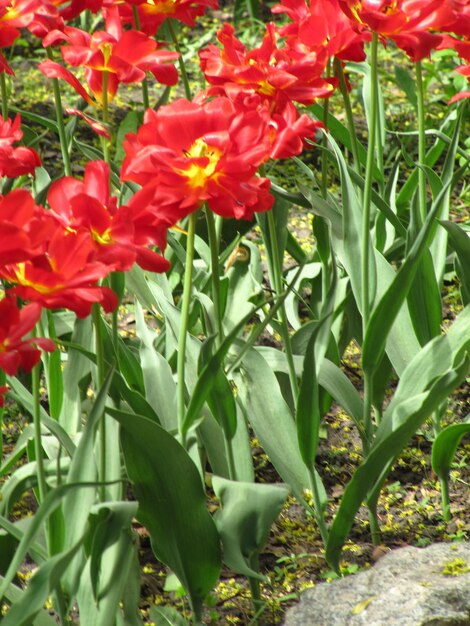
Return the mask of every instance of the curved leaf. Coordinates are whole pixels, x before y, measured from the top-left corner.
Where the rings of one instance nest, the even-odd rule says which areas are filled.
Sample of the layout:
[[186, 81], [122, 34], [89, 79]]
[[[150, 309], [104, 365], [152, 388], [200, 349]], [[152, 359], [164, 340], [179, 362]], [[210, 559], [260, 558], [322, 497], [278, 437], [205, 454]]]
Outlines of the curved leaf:
[[221, 561], [219, 537], [213, 520], [206, 508], [206, 500], [198, 470], [186, 451], [172, 436], [154, 422], [140, 416], [114, 410], [112, 415], [121, 425], [121, 440], [127, 472], [132, 483], [135, 495], [139, 502], [138, 517], [149, 531], [155, 556], [173, 570], [189, 594], [194, 611], [198, 612], [205, 596], [216, 582], [220, 571]]
[[462, 423], [449, 425], [438, 434], [432, 446], [432, 467], [435, 473], [442, 479], [447, 480], [449, 476], [449, 472], [458, 446], [461, 440], [466, 434], [470, 433], [470, 416], [467, 416], [466, 422]]

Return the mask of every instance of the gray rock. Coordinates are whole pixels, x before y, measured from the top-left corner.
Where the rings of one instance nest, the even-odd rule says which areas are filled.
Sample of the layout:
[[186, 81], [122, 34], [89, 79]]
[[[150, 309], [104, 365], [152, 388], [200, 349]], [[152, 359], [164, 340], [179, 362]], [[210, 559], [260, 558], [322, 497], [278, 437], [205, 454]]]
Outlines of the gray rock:
[[393, 551], [382, 557], [374, 567], [355, 575], [327, 583], [322, 583], [302, 594], [300, 603], [288, 611], [283, 626], [470, 626], [470, 543], [434, 544], [424, 549], [409, 547]]

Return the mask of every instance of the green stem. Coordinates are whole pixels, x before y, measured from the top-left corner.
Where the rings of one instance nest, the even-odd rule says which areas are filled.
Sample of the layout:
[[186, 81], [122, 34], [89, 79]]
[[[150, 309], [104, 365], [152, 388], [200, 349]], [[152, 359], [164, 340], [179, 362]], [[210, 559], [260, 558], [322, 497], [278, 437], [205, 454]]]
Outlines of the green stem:
[[220, 284], [219, 261], [219, 239], [217, 235], [215, 220], [214, 215], [210, 209], [206, 206], [206, 221], [208, 230], [211, 259], [212, 300], [214, 305], [214, 310], [218, 335], [217, 340], [218, 346], [223, 340], [224, 336], [220, 297]]
[[372, 542], [374, 546], [380, 545], [382, 540], [381, 537], [381, 533], [380, 526], [378, 521], [376, 504], [373, 505], [369, 504], [368, 506], [368, 510], [370, 529], [371, 534]]
[[232, 439], [226, 436], [225, 431], [224, 432], [224, 436], [225, 448], [227, 463], [229, 474], [229, 478], [232, 480], [236, 480], [237, 478], [236, 466], [235, 457], [233, 449]]
[[[144, 110], [150, 108], [149, 98], [148, 81], [146, 76], [142, 82], [142, 92], [143, 104]], [[135, 26], [136, 30], [141, 31], [141, 26], [137, 6], [136, 4], [132, 4]]]
[[[212, 300], [214, 305], [214, 312], [216, 320], [217, 332], [217, 346], [220, 346], [224, 338], [224, 335], [220, 295], [219, 249], [220, 233], [218, 231], [214, 215], [210, 209], [206, 205], [206, 221], [208, 230], [211, 259]], [[236, 480], [236, 466], [233, 448], [232, 439], [226, 435], [225, 430], [224, 431], [225, 448], [230, 480]]]
[[6, 80], [6, 76], [5, 72], [0, 72], [0, 84], [2, 103], [2, 116], [4, 120], [7, 120], [9, 111], [8, 102], [8, 92]]
[[[0, 459], [3, 459], [3, 422], [4, 408], [0, 406]], [[0, 387], [5, 385], [6, 383], [6, 376], [5, 372], [1, 369], [0, 370]]]
[[227, 375], [236, 370], [249, 350], [254, 346], [264, 330], [274, 316], [283, 304], [292, 287], [299, 277], [303, 268], [304, 264], [299, 266], [299, 267], [295, 275], [283, 293], [281, 297], [276, 299], [269, 312], [260, 323], [256, 324], [253, 330], [234, 360], [227, 370]]
[[362, 238], [362, 315], [364, 336], [369, 321], [371, 304], [369, 291], [370, 287], [369, 274], [369, 269], [370, 259], [369, 255], [370, 241], [370, 226], [372, 189], [373, 181], [373, 171], [375, 155], [377, 116], [378, 85], [377, 78], [377, 61], [378, 37], [376, 33], [373, 33], [371, 47], [371, 104], [367, 158], [364, 190], [363, 207]]
[[[419, 60], [415, 65], [416, 70], [417, 92], [418, 126], [418, 161], [420, 166], [424, 165], [426, 156], [425, 139], [425, 115], [424, 92], [424, 87], [422, 73], [422, 65]], [[419, 166], [418, 173], [418, 189], [420, 225], [424, 224], [427, 214], [426, 191], [426, 177], [423, 168]]]
[[322, 512], [321, 501], [319, 492], [317, 487], [317, 483], [313, 466], [307, 467], [309, 476], [309, 480], [312, 493], [313, 504], [314, 508], [315, 518], [317, 522], [324, 545], [326, 545], [329, 536], [329, 532], [324, 518]]
[[176, 50], [179, 54], [178, 62], [180, 67], [186, 98], [191, 101], [192, 96], [187, 73], [182, 53], [179, 44], [175, 30], [173, 26], [173, 20], [169, 18], [166, 22], [168, 26], [168, 29]]
[[445, 522], [449, 522], [451, 518], [450, 509], [450, 502], [449, 487], [448, 478], [441, 478], [440, 476], [439, 480], [441, 489], [441, 504], [442, 508], [443, 518]]
[[[108, 71], [104, 70], [102, 77], [102, 117], [104, 125], [108, 128], [109, 116], [108, 89]], [[110, 163], [110, 141], [106, 137], [102, 137], [102, 141], [103, 157], [105, 162]]]
[[[375, 156], [378, 107], [378, 65], [377, 61], [378, 45], [378, 35], [373, 32], [370, 55], [371, 75], [371, 107], [369, 125], [369, 133], [363, 201], [362, 244], [362, 265], [361, 269], [362, 287], [362, 321], [363, 339], [366, 335], [370, 315], [371, 304], [370, 291], [370, 249], [371, 245], [370, 228], [372, 188], [373, 182], [373, 171]], [[363, 420], [365, 436], [364, 441], [364, 457], [368, 454], [372, 438], [372, 389], [373, 379], [369, 373], [364, 373], [364, 407]], [[380, 531], [377, 516], [376, 507], [369, 506], [369, 517], [373, 543], [380, 540]]]
[[42, 502], [47, 492], [47, 484], [45, 474], [41, 430], [40, 407], [40, 366], [38, 362], [34, 367], [32, 371], [33, 414], [34, 438], [37, 470], [39, 497], [39, 502]]
[[[105, 370], [104, 349], [102, 331], [102, 322], [99, 304], [93, 304], [92, 316], [95, 333], [95, 348], [97, 372], [97, 387], [99, 390], [102, 386], [105, 378]], [[103, 484], [100, 487], [100, 498], [102, 502], [106, 499], [104, 482], [105, 483], [107, 479], [106, 462], [106, 423], [104, 413], [100, 421], [99, 442], [100, 446], [99, 465], [99, 482]]]
[[340, 60], [335, 58], [334, 65], [335, 74], [338, 76], [340, 89], [342, 95], [346, 117], [351, 143], [351, 148], [353, 156], [354, 168], [357, 173], [361, 175], [361, 168], [358, 145], [356, 127], [355, 129], [354, 119], [350, 97], [342, 64]]
[[[61, 96], [59, 80], [53, 77], [52, 81], [56, 113], [56, 117], [60, 144], [64, 167], [64, 174], [70, 177], [72, 173], [70, 156], [66, 137]], [[49, 46], [46, 50], [49, 59], [53, 60], [53, 54], [51, 49]]]
[[[261, 597], [261, 593], [260, 582], [257, 578], [252, 577], [248, 577], [254, 613], [258, 613], [263, 605]], [[255, 555], [250, 558], [250, 568], [257, 572], [259, 571], [259, 559], [257, 555]]]
[[186, 347], [188, 328], [189, 314], [191, 299], [195, 233], [197, 217], [197, 212], [192, 212], [189, 217], [184, 279], [182, 299], [180, 329], [179, 330], [177, 362], [177, 401], [178, 423], [182, 445], [185, 446], [186, 442], [186, 437], [183, 431], [183, 422], [185, 414], [185, 376], [186, 354]]
[[[267, 250], [271, 257], [272, 280], [276, 298], [279, 298], [282, 294], [282, 273], [281, 260], [279, 254], [278, 242], [275, 221], [272, 209], [267, 215], [270, 241], [270, 245]], [[288, 365], [290, 383], [294, 402], [296, 402], [298, 394], [298, 385], [294, 362], [291, 342], [285, 310], [284, 301], [279, 308], [279, 316], [281, 332]]]

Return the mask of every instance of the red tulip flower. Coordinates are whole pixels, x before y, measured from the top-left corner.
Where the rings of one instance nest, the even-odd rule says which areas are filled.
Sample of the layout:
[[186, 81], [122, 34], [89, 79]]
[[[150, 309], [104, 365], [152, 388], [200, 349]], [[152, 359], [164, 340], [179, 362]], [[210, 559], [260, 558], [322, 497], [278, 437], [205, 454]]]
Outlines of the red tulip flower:
[[274, 200], [269, 193], [269, 179], [255, 177], [258, 166], [269, 157], [270, 146], [269, 133], [269, 117], [262, 118], [258, 111], [238, 112], [234, 105], [229, 99], [223, 97], [201, 104], [181, 99], [156, 111], [150, 109], [146, 111], [145, 121], [136, 135], [128, 135], [124, 144], [127, 155], [123, 163], [122, 178], [144, 185], [140, 197], [145, 197], [153, 207], [156, 223], [174, 224], [206, 202], [211, 210], [224, 217], [251, 218], [254, 211], [262, 211], [270, 209]]
[[245, 47], [234, 35], [234, 28], [226, 23], [217, 35], [222, 46], [222, 50], [213, 45], [200, 52], [200, 63], [206, 79], [213, 87], [208, 90], [209, 95], [226, 95], [233, 100], [240, 92], [246, 95], [257, 94], [269, 102], [271, 112], [282, 112], [287, 102], [297, 102], [308, 105], [313, 103], [316, 99], [331, 95], [334, 87], [321, 77], [327, 58], [325, 52], [294, 55], [277, 47], [277, 36], [274, 24], [267, 24], [265, 37], [260, 47], [248, 52]]
[[13, 121], [0, 118], [0, 176], [7, 176], [13, 178], [26, 174], [34, 174], [35, 168], [41, 166], [41, 161], [38, 155], [34, 149], [21, 146], [13, 148], [13, 144], [21, 140], [23, 134], [20, 128], [21, 120], [18, 114]]
[[[17, 374], [19, 369], [29, 372], [40, 359], [41, 349], [50, 352], [55, 351], [55, 344], [51, 339], [30, 337], [24, 340], [24, 336], [31, 332], [41, 316], [41, 306], [36, 303], [31, 303], [19, 309], [16, 301], [11, 295], [7, 296], [0, 300], [0, 318], [2, 322], [0, 326], [0, 367], [6, 374], [13, 376]], [[7, 390], [3, 386], [0, 390], [0, 394]]]
[[[93, 260], [93, 249], [88, 232], [65, 231], [53, 216], [44, 215], [48, 226], [47, 235], [51, 237], [45, 240], [43, 250], [26, 261], [0, 266], [0, 277], [12, 285], [11, 292], [23, 299], [33, 301], [47, 308], [66, 308], [74, 311], [79, 318], [83, 318], [90, 314], [93, 303], [99, 302], [107, 312], [114, 310], [118, 303], [116, 295], [109, 288], [98, 285], [98, 281], [108, 275], [114, 268]], [[52, 229], [53, 221], [57, 226]]]
[[328, 57], [336, 57], [340, 59], [359, 62], [365, 60], [364, 43], [365, 35], [354, 29], [350, 19], [341, 11], [338, 0], [310, 0], [308, 5], [302, 0], [281, 0], [281, 4], [275, 5], [272, 9], [272, 13], [286, 13], [293, 22], [279, 29], [279, 33], [286, 38], [286, 44], [289, 49], [304, 51], [326, 51]]
[[154, 36], [162, 24], [166, 19], [171, 18], [180, 21], [189, 26], [194, 26], [196, 18], [203, 15], [207, 8], [218, 8], [217, 0], [127, 0], [117, 4], [123, 24], [132, 24], [136, 29], [133, 7], [136, 6], [139, 19], [139, 30], [149, 35]]
[[167, 260], [147, 247], [165, 239], [164, 235], [159, 235], [155, 232], [150, 237], [148, 231], [140, 228], [140, 213], [127, 206], [117, 206], [117, 198], [110, 195], [109, 185], [110, 181], [110, 166], [102, 160], [87, 163], [83, 182], [71, 177], [63, 177], [52, 185], [48, 194], [48, 202], [54, 215], [58, 217], [65, 230], [88, 232], [93, 249], [93, 258], [116, 271], [128, 271], [135, 262], [148, 271], [165, 272], [171, 267]]
[[[0, 0], [0, 48], [9, 48], [20, 35], [20, 28], [28, 26], [34, 18], [34, 13], [40, 6], [40, 0]], [[2, 54], [0, 52], [0, 72], [4, 72], [14, 76], [13, 71]]]
[[4, 196], [0, 196], [0, 266], [15, 263], [24, 262], [44, 251], [44, 243], [48, 236], [48, 224], [53, 225], [49, 218], [41, 215], [30, 193], [21, 189], [17, 189]]
[[[470, 90], [466, 90], [460, 92], [453, 96], [449, 102], [449, 104], [453, 103], [462, 99], [470, 98]], [[470, 65], [465, 65], [458, 68], [455, 70], [464, 76], [470, 81]]]
[[[61, 47], [62, 58], [72, 67], [85, 67], [85, 79], [94, 98], [99, 102], [103, 103], [103, 90], [106, 86], [107, 102], [111, 101], [116, 93], [120, 83], [128, 83], [141, 82], [149, 71], [162, 84], [175, 85], [178, 77], [176, 69], [172, 63], [178, 57], [178, 53], [166, 50], [160, 50], [156, 41], [139, 31], [123, 31], [116, 14], [116, 19], [107, 22], [108, 30], [96, 32], [91, 35], [77, 28], [67, 27], [62, 31], [53, 31], [46, 36], [43, 43], [47, 46], [63, 41], [67, 44]], [[77, 79], [64, 68], [58, 64], [48, 60], [40, 64], [39, 68], [46, 76], [63, 78], [86, 100], [90, 103], [90, 98]]]
[[449, 12], [446, 0], [339, 0], [339, 5], [344, 12], [359, 29], [367, 29], [393, 41], [408, 54], [413, 61], [417, 62], [429, 54], [431, 50], [437, 47], [441, 41], [442, 36], [431, 31], [438, 29], [448, 20]]

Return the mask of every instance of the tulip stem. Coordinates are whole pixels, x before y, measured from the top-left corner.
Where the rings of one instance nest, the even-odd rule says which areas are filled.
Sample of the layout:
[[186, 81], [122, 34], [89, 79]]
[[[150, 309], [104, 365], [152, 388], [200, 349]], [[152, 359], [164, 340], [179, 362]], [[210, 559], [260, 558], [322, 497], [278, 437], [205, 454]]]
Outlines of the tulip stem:
[[334, 63], [334, 69], [339, 81], [339, 86], [343, 100], [347, 123], [351, 144], [351, 149], [353, 157], [354, 169], [359, 175], [361, 172], [361, 168], [357, 137], [349, 92], [342, 64], [339, 59], [335, 58]]
[[418, 125], [418, 162], [420, 166], [418, 170], [418, 193], [419, 203], [418, 201], [420, 220], [420, 225], [424, 224], [427, 214], [426, 189], [426, 176], [423, 167], [425, 163], [426, 154], [425, 141], [425, 116], [424, 93], [424, 89], [422, 71], [422, 65], [419, 60], [415, 65], [416, 71], [417, 95]]
[[39, 502], [42, 502], [47, 492], [47, 484], [45, 476], [44, 459], [43, 454], [41, 428], [40, 409], [40, 364], [38, 363], [32, 368], [32, 383], [33, 405], [33, 410], [32, 415], [33, 419], [35, 451], [37, 471], [39, 498]]
[[[276, 227], [274, 215], [272, 209], [267, 214], [269, 231], [270, 245], [268, 249], [271, 258], [272, 280], [275, 294], [277, 298], [281, 297], [283, 291], [282, 286], [282, 271]], [[298, 386], [289, 331], [288, 326], [284, 303], [283, 301], [279, 309], [280, 330], [285, 350], [288, 365], [290, 382], [293, 399], [295, 404], [298, 394]]]
[[[142, 82], [142, 94], [144, 111], [150, 107], [149, 98], [148, 81], [146, 76]], [[137, 31], [141, 30], [140, 18], [138, 13], [138, 9], [136, 4], [132, 4], [135, 27]]]
[[[102, 329], [102, 322], [99, 304], [95, 303], [92, 309], [92, 316], [95, 333], [95, 348], [97, 372], [97, 377], [96, 384], [98, 390], [102, 387], [105, 377], [105, 368]], [[100, 422], [99, 440], [100, 444], [99, 466], [100, 500], [105, 502], [106, 496], [104, 483], [106, 482], [106, 456], [107, 452], [106, 447], [106, 419], [103, 413]]]
[[220, 297], [220, 285], [219, 262], [219, 239], [217, 234], [214, 215], [208, 207], [206, 209], [206, 220], [207, 224], [211, 257], [212, 300], [214, 305], [214, 313], [216, 320], [217, 332], [218, 334], [217, 341], [218, 346], [223, 341], [224, 335], [222, 320], [222, 315]]
[[5, 72], [0, 72], [0, 84], [2, 103], [2, 116], [5, 121], [8, 119], [9, 108], [8, 105], [8, 92]]
[[186, 97], [189, 101], [192, 98], [190, 85], [184, 61], [179, 44], [175, 30], [173, 26], [172, 19], [167, 20], [168, 29], [176, 50], [179, 54], [178, 62], [180, 67], [183, 83]]
[[183, 425], [185, 414], [185, 377], [186, 349], [188, 329], [189, 314], [191, 298], [194, 255], [194, 247], [197, 212], [192, 212], [189, 217], [184, 277], [181, 310], [181, 317], [178, 341], [177, 368], [177, 403], [178, 425], [182, 445], [186, 446], [186, 434], [183, 429]]
[[[108, 71], [104, 70], [102, 77], [102, 117], [105, 127], [108, 127], [109, 110], [108, 101]], [[102, 137], [102, 141], [103, 157], [105, 162], [108, 163], [110, 162], [110, 141], [106, 137]]]
[[[71, 163], [69, 149], [65, 131], [64, 119], [59, 80], [56, 78], [52, 78], [57, 123], [59, 138], [64, 167], [64, 174], [67, 176], [71, 176], [72, 172], [71, 167]], [[49, 59], [53, 60], [53, 54], [51, 48], [47, 46], [46, 50]]]

